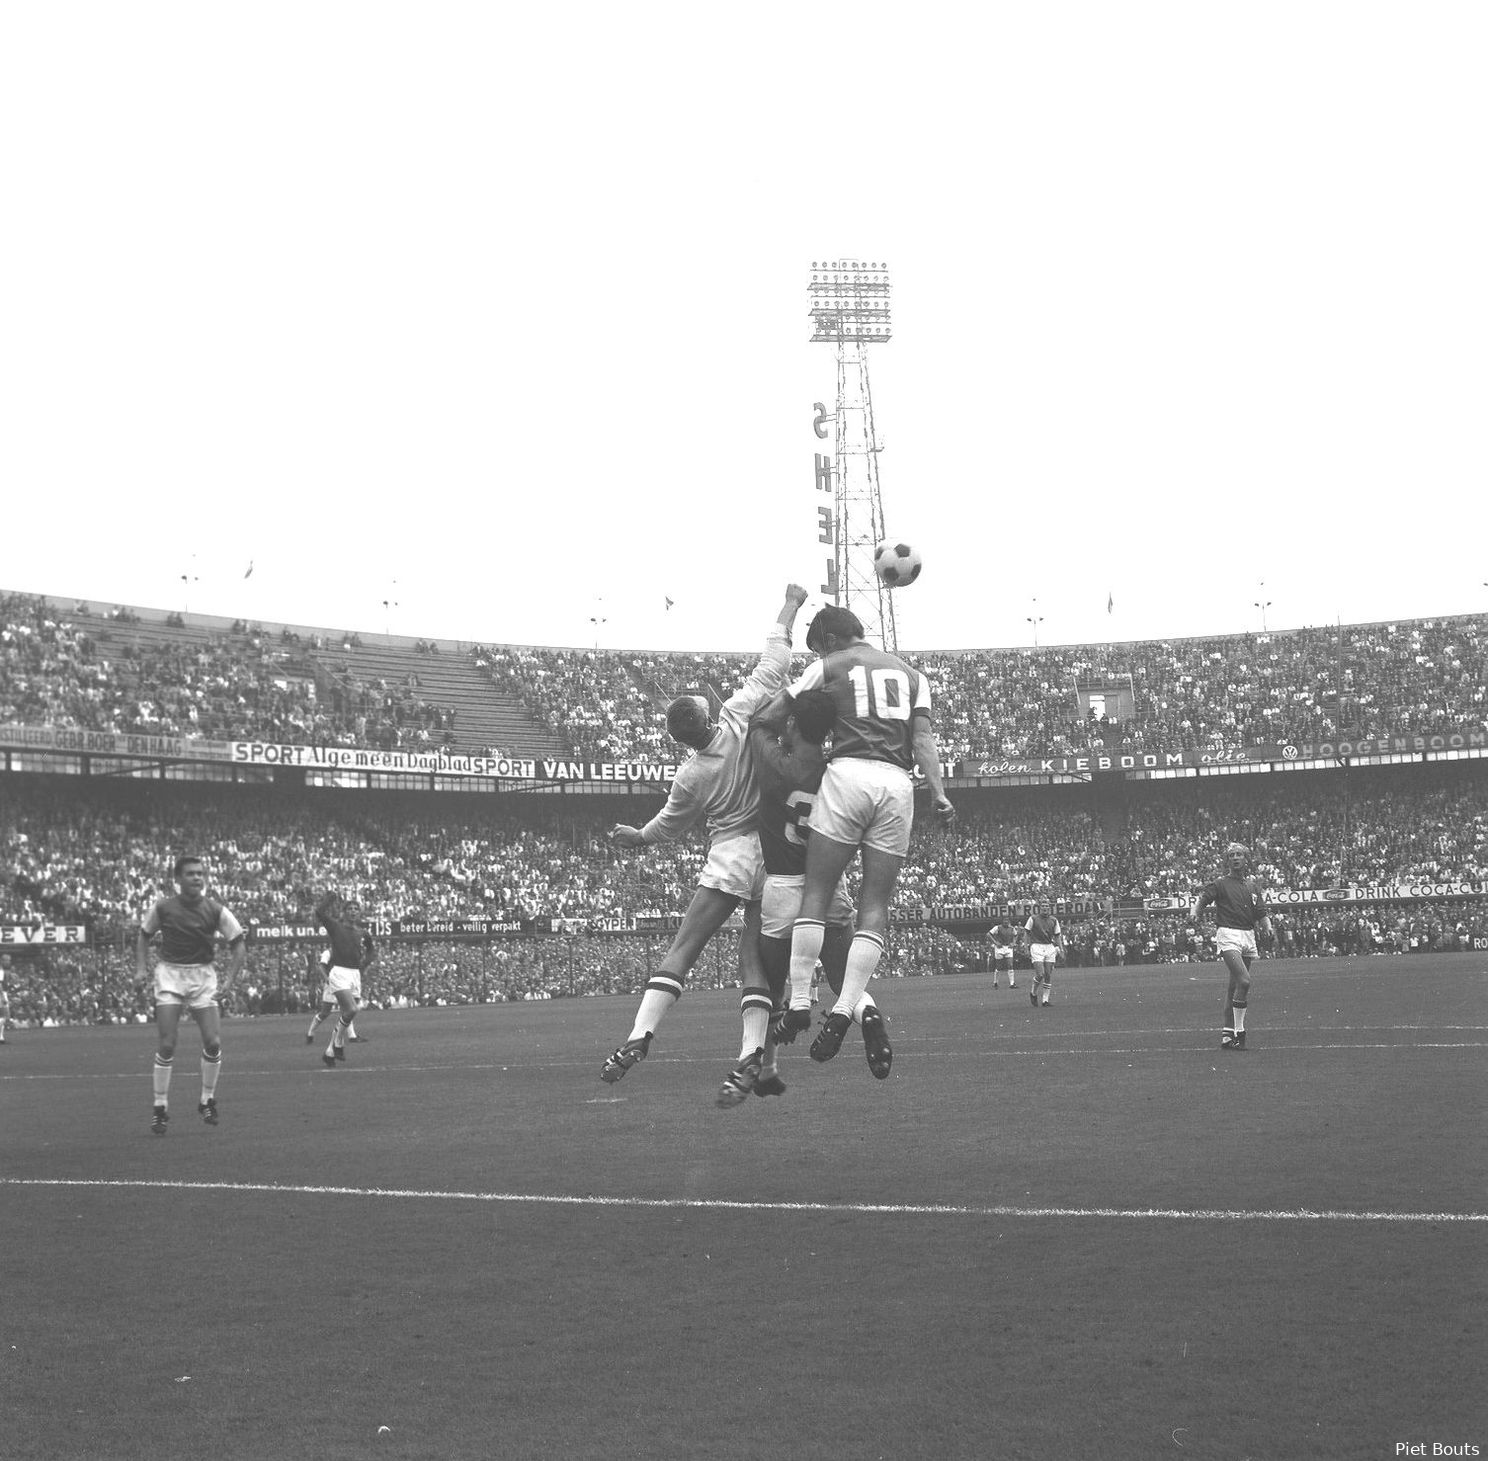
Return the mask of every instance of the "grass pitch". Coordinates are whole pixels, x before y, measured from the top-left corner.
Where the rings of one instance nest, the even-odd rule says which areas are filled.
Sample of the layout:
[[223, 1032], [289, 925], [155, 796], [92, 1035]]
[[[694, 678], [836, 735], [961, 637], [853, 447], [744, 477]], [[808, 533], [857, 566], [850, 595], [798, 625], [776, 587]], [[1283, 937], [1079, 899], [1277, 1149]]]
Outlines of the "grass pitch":
[[738, 1048], [737, 995], [689, 993], [664, 1023], [649, 1058], [613, 1088], [597, 1080], [600, 1060], [629, 1032], [633, 997], [370, 1015], [346, 1066], [326, 1071], [297, 1018], [228, 1023], [217, 1129], [199, 1122], [196, 1032], [183, 1026], [167, 1138], [149, 1134], [151, 1030], [143, 1027], [16, 1031], [0, 1052], [0, 1254], [0, 1452], [8, 1458], [656, 1458], [1315, 1458], [1395, 1457], [1399, 1443], [1488, 1448], [1486, 1373], [1488, 975], [1481, 955], [1263, 963], [1256, 972], [1246, 1053], [1217, 1049], [1223, 975], [1215, 965], [1060, 971], [1049, 1010], [981, 975], [886, 981], [878, 991], [896, 1050], [892, 1077], [873, 1081], [854, 1032], [833, 1064], [814, 1066], [802, 1041], [785, 1053], [786, 1096], [718, 1111], [713, 1097]]

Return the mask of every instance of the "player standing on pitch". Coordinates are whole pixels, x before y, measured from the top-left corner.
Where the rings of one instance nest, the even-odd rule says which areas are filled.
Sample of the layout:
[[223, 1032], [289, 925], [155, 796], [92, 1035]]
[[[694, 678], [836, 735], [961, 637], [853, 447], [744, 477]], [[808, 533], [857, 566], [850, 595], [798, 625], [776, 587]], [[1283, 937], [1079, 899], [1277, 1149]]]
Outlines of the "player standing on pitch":
[[322, 992], [322, 1001], [333, 1000], [339, 1007], [339, 1014], [322, 1059], [329, 1068], [346, 1059], [345, 1044], [361, 1005], [361, 969], [368, 945], [365, 935], [349, 917], [343, 898], [333, 891], [327, 891], [317, 903], [314, 916], [326, 931], [330, 944], [330, 959]]
[[818, 612], [808, 629], [807, 648], [820, 656], [788, 690], [792, 697], [817, 688], [831, 695], [836, 708], [832, 747], [812, 813], [801, 909], [793, 927], [790, 978], [790, 1007], [780, 1020], [783, 1037], [810, 1027], [811, 980], [822, 948], [833, 893], [854, 856], [861, 850], [862, 862], [855, 932], [847, 959], [842, 988], [810, 1049], [814, 1059], [827, 1061], [835, 1056], [884, 951], [889, 906], [909, 845], [913, 816], [913, 768], [918, 766], [928, 785], [936, 821], [949, 825], [956, 813], [945, 793], [931, 715], [930, 689], [926, 677], [902, 660], [865, 642], [861, 621], [850, 611], [834, 604]]
[[[154, 1112], [151, 1131], [160, 1136], [167, 1134], [168, 1098], [181, 1009], [188, 1009], [199, 1027], [202, 1043], [200, 1112], [207, 1125], [219, 1123], [215, 1092], [220, 1072], [221, 1051], [219, 998], [227, 993], [240, 974], [245, 960], [245, 934], [239, 922], [223, 904], [206, 896], [207, 876], [204, 862], [195, 856], [180, 856], [173, 867], [179, 894], [157, 902], [143, 921], [136, 936], [137, 977], [141, 984], [150, 976], [149, 947], [154, 936], [160, 935], [160, 956], [153, 973], [158, 1044], [153, 1071]], [[228, 971], [220, 986], [214, 962], [218, 938], [227, 942], [229, 953]]]
[[1062, 928], [1050, 902], [1040, 900], [1024, 925], [1033, 973], [1033, 987], [1029, 996], [1034, 1007], [1049, 1006], [1054, 969], [1064, 944]]
[[1005, 972], [1009, 989], [1016, 989], [1014, 959], [1018, 936], [1017, 929], [1004, 918], [989, 930], [988, 938], [991, 946], [993, 965], [992, 988], [997, 989], [999, 974]]
[[1246, 876], [1250, 850], [1236, 841], [1226, 848], [1227, 873], [1203, 888], [1192, 907], [1191, 918], [1196, 927], [1204, 910], [1212, 903], [1216, 911], [1216, 947], [1228, 971], [1228, 987], [1220, 1048], [1233, 1051], [1245, 1049], [1245, 1026], [1251, 964], [1258, 956], [1256, 932], [1270, 933], [1269, 911], [1257, 879]]

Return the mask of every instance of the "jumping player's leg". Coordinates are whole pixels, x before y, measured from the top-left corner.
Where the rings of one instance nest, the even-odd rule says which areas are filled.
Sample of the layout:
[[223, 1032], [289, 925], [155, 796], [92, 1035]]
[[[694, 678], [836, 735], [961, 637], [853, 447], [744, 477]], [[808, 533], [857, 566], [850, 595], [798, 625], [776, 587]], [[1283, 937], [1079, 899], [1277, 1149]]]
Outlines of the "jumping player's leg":
[[811, 1007], [811, 982], [822, 950], [833, 894], [857, 850], [856, 846], [836, 841], [815, 831], [808, 841], [805, 879], [800, 911], [792, 931], [789, 1006], [791, 1010], [809, 1011]]
[[743, 930], [740, 936], [738, 956], [741, 991], [741, 1019], [742, 1027], [740, 1059], [744, 1059], [757, 1050], [763, 1051], [766, 1044], [770, 1014], [774, 1003], [762, 959], [761, 920], [760, 903], [754, 899], [745, 904]]
[[764, 1074], [765, 1059], [768, 1051], [773, 1072], [773, 1051], [770, 1047], [769, 1030], [773, 1001], [765, 976], [760, 950], [760, 901], [752, 899], [745, 903], [744, 926], [739, 940], [738, 961], [741, 990], [741, 1048], [737, 1063], [724, 1079], [715, 1102], [723, 1110], [738, 1105], [755, 1092]]
[[832, 1012], [852, 1016], [864, 994], [884, 952], [889, 906], [905, 857], [866, 845], [862, 849], [861, 881], [857, 900], [857, 929], [853, 935], [845, 964], [842, 985]]
[[315, 1032], [319, 1025], [329, 1018], [336, 1008], [335, 998], [328, 994], [323, 994], [322, 999], [312, 1016], [306, 1037], [307, 1042], [313, 1041]]
[[357, 1003], [354, 989], [343, 987], [334, 992], [338, 1016], [323, 1058], [328, 1061], [344, 1060], [346, 1038], [357, 1012]]
[[662, 1018], [681, 995], [684, 981], [711, 938], [723, 925], [741, 900], [738, 896], [700, 885], [695, 891], [679, 928], [660, 966], [646, 984], [628, 1040], [639, 1040], [654, 1033]]

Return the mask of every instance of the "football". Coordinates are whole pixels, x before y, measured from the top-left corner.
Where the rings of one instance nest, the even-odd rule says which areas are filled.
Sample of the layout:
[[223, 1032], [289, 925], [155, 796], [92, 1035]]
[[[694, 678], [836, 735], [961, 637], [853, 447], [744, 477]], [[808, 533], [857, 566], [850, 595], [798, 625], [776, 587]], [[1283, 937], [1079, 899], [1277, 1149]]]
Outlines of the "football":
[[922, 567], [922, 558], [918, 551], [906, 543], [893, 540], [886, 540], [878, 545], [874, 557], [874, 568], [880, 580], [889, 588], [898, 588], [914, 582], [920, 574]]

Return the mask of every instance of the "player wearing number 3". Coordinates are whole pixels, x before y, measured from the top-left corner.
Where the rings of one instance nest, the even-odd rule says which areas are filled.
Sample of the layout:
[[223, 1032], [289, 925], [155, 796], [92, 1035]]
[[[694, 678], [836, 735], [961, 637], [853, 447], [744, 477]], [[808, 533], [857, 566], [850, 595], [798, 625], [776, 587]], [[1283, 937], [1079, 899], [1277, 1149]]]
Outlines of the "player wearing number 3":
[[807, 633], [807, 648], [820, 656], [788, 690], [793, 697], [807, 690], [823, 690], [832, 697], [837, 711], [832, 747], [812, 813], [801, 907], [792, 932], [789, 1008], [782, 1017], [779, 1030], [788, 1037], [810, 1026], [811, 980], [822, 946], [834, 889], [856, 853], [863, 855], [856, 924], [840, 994], [810, 1048], [818, 1061], [834, 1057], [884, 951], [889, 905], [908, 849], [913, 818], [912, 769], [918, 765], [930, 790], [934, 815], [943, 825], [954, 819], [955, 811], [945, 794], [932, 721], [929, 681], [904, 661], [867, 643], [858, 617], [840, 606], [828, 606], [815, 616]]

